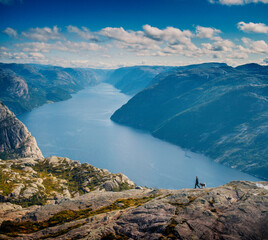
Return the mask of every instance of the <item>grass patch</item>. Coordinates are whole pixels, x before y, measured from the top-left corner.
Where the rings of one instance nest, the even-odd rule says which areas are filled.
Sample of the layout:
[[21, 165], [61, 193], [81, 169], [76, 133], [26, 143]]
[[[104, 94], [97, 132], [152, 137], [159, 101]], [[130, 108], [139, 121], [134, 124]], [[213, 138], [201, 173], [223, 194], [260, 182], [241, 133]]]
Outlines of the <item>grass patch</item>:
[[0, 195], [6, 196], [7, 195], [11, 193], [14, 188], [14, 182], [8, 182], [9, 178], [10, 180], [11, 174], [9, 173], [3, 172], [0, 168], [0, 189], [2, 190], [2, 194], [1, 192]]

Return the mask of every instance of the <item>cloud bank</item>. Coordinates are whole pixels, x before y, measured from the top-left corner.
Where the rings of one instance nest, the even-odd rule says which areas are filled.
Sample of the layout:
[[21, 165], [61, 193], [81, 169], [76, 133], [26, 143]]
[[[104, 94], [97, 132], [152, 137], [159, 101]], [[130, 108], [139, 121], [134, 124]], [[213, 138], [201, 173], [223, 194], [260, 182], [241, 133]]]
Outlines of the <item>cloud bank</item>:
[[33, 28], [20, 32], [10, 27], [3, 30], [1, 34], [6, 34], [13, 40], [0, 47], [0, 61], [11, 62], [32, 62], [37, 63], [76, 67], [115, 67], [129, 65], [137, 65], [150, 63], [154, 65], [180, 65], [190, 63], [195, 63], [213, 61], [225, 62], [232, 65], [236, 65], [254, 61], [259, 63], [264, 59], [268, 52], [268, 45], [265, 39], [256, 41], [247, 37], [247, 32], [262, 33], [267, 33], [267, 25], [260, 23], [246, 23], [241, 21], [236, 25], [246, 35], [240, 39], [232, 39], [224, 38], [224, 33], [219, 29], [209, 26], [197, 26], [191, 29], [183, 29], [169, 26], [162, 29], [147, 24], [137, 31], [129, 30], [122, 27], [106, 27], [94, 32], [87, 28], [70, 25], [60, 29], [56, 26], [53, 27]]

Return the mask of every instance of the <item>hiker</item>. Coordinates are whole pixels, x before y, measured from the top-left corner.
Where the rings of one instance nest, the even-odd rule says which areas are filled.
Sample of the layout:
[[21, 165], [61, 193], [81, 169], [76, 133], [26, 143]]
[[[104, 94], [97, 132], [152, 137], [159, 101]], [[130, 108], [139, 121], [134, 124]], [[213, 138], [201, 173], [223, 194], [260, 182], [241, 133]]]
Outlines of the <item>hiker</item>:
[[198, 177], [196, 175], [195, 188], [195, 190], [197, 185], [200, 189]]

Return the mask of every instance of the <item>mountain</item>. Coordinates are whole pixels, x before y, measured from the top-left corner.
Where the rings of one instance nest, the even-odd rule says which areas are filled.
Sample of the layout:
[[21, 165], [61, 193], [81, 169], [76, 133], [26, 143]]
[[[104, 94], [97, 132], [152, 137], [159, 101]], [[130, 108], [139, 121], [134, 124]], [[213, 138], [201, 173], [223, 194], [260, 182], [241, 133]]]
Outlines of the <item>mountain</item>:
[[0, 217], [2, 221], [0, 228], [0, 239], [22, 239], [26, 240], [35, 239], [86, 239], [90, 240], [121, 239], [148, 239], [152, 240], [161, 239], [240, 239], [248, 240], [253, 239], [259, 240], [266, 239], [268, 234], [267, 228], [268, 220], [267, 210], [268, 204], [268, 187], [267, 182], [254, 183], [243, 181], [236, 181], [216, 188], [202, 189], [163, 190], [141, 189], [135, 189], [119, 192], [108, 192], [94, 191], [75, 198], [59, 200], [41, 207], [34, 206], [26, 208], [8, 203], [0, 203]]
[[30, 133], [23, 123], [19, 121], [16, 117], [5, 105], [0, 102], [0, 158], [4, 159], [11, 158], [22, 157], [43, 158], [41, 151], [38, 147], [35, 139]]
[[112, 115], [111, 119], [118, 123], [148, 131], [154, 136], [195, 152], [202, 153], [223, 164], [268, 180], [268, 112], [268, 67], [254, 64], [250, 64], [234, 68], [227, 66], [213, 66], [192, 68], [187, 70], [175, 69], [155, 78], [150, 86], [136, 95]]
[[111, 84], [122, 91], [124, 93], [129, 95], [133, 95], [144, 89], [150, 82], [155, 76], [162, 72], [168, 71], [168, 70], [172, 69], [172, 67], [160, 66], [135, 66], [133, 67], [127, 67], [121, 68], [114, 70], [111, 74], [107, 79], [106, 82]]
[[0, 98], [15, 114], [19, 114], [23, 112], [28, 111], [34, 108], [50, 102], [55, 102], [65, 100], [71, 98], [71, 94], [75, 93], [80, 90], [88, 86], [96, 85], [101, 81], [103, 81], [109, 71], [104, 70], [69, 68], [64, 68], [60, 67], [39, 65], [25, 64], [16, 64], [14, 63], [10, 64], [0, 63]]

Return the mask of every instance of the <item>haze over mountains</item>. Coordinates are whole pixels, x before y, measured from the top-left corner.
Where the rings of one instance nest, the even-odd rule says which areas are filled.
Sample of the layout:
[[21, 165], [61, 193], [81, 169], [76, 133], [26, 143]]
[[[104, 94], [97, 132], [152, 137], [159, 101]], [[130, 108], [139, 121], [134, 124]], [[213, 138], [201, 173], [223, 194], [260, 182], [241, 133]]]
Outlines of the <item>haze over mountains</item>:
[[124, 93], [129, 95], [133, 95], [144, 89], [144, 88], [148, 86], [148, 85], [154, 77], [160, 73], [165, 72], [171, 69], [172, 69], [172, 67], [160, 66], [135, 66], [133, 67], [126, 67], [117, 69], [114, 71], [112, 73], [108, 78], [106, 82], [111, 84], [122, 91]]

